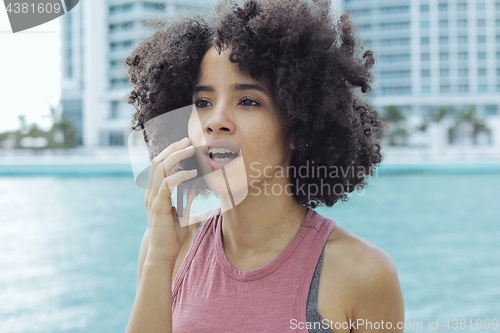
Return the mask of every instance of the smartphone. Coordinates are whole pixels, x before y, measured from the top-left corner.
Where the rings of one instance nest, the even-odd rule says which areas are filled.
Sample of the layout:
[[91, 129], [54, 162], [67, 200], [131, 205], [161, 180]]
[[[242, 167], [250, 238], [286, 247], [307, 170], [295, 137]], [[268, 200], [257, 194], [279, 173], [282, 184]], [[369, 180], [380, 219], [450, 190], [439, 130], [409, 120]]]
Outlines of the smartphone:
[[[198, 161], [197, 155], [204, 156], [204, 151], [208, 148], [205, 144], [204, 146], [195, 147], [195, 153], [190, 157], [179, 162], [178, 170], [187, 170], [187, 171], [195, 169], [198, 170], [197, 175], [193, 178], [189, 180], [193, 180], [200, 177], [212, 172], [211, 168], [202, 168]], [[183, 204], [184, 194], [188, 188], [187, 182], [183, 182], [177, 186], [177, 199], [176, 208], [178, 217], [182, 217], [184, 208]], [[140, 173], [136, 180], [136, 184], [141, 187], [147, 189], [149, 180], [149, 173], [152, 166], [149, 166]], [[147, 145], [149, 151], [149, 142]]]
[[[204, 151], [208, 148], [206, 145], [204, 146], [195, 147], [195, 151], [194, 155], [186, 159], [179, 162], [178, 170], [187, 170], [187, 171], [195, 169], [198, 171], [196, 176], [190, 180], [196, 179], [212, 172], [212, 170], [207, 170], [207, 168], [202, 168], [199, 163], [197, 156], [204, 156]], [[177, 186], [177, 206], [176, 208], [178, 217], [182, 217], [184, 208], [183, 202], [184, 194], [187, 190], [188, 186], [185, 181]]]

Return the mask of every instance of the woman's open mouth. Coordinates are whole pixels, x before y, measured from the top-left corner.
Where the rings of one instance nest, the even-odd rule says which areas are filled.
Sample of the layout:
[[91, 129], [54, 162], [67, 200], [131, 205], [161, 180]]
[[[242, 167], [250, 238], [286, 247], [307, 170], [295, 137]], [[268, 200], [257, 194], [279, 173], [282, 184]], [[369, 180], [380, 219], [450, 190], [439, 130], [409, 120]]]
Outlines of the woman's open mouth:
[[234, 151], [237, 149], [219, 148], [209, 148], [206, 154], [210, 165], [213, 171], [214, 171], [223, 167], [229, 166], [233, 164], [237, 160], [241, 157], [240, 151]]

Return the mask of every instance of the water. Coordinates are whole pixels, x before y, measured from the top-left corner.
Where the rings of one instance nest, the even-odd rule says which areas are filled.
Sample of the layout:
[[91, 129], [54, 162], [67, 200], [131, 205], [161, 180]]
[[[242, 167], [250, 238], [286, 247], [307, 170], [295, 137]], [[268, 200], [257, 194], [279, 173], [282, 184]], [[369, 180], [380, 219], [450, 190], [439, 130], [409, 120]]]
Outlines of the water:
[[[2, 207], [0, 239], [0, 332], [124, 332], [135, 297], [137, 260], [142, 236], [147, 226], [144, 199], [145, 190], [135, 186], [132, 177], [0, 177], [0, 200]], [[322, 214], [333, 219], [340, 225], [375, 243], [389, 253], [395, 261], [404, 295], [407, 321], [423, 323], [423, 329], [406, 331], [427, 332], [428, 322], [439, 320], [440, 332], [446, 319], [500, 319], [500, 229], [498, 208], [500, 189], [500, 174], [455, 175], [435, 174], [413, 174], [393, 175], [381, 174], [371, 180], [365, 194], [353, 195], [350, 203], [329, 209], [317, 209]]]

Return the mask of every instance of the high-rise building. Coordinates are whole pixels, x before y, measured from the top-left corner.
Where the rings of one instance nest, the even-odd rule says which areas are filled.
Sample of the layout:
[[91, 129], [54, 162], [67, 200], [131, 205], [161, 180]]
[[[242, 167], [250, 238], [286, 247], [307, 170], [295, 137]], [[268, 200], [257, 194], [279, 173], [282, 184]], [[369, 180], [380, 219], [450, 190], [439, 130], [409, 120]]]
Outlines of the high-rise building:
[[375, 50], [377, 60], [374, 70], [375, 79], [374, 90], [371, 95], [372, 103], [380, 109], [393, 105], [398, 106], [408, 115], [425, 115], [439, 108], [461, 109], [467, 107], [474, 107], [478, 115], [486, 117], [500, 115], [500, 0], [342, 0], [343, 11], [352, 13], [366, 47]]
[[62, 79], [61, 83], [62, 87], [61, 102], [64, 116], [69, 118], [73, 123], [77, 131], [77, 143], [82, 145], [83, 121], [83, 101], [84, 79], [84, 65], [83, 56], [84, 58], [83, 39], [84, 34], [83, 27], [83, 15], [82, 4], [75, 7], [61, 18], [61, 65]]
[[[374, 68], [375, 82], [370, 98], [379, 111], [394, 104], [410, 116], [425, 115], [442, 107], [457, 109], [473, 106], [478, 115], [493, 118], [500, 118], [500, 0], [333, 0], [332, 4], [338, 11], [348, 11], [352, 13], [366, 47], [375, 50], [377, 61]], [[107, 0], [103, 1], [82, 1], [61, 19], [62, 59], [62, 90], [61, 102], [65, 115], [71, 119], [77, 128], [81, 144], [88, 146], [103, 146], [124, 145], [128, 134], [131, 130], [131, 121], [134, 108], [126, 103], [125, 97], [130, 88], [123, 62], [135, 45], [151, 33], [145, 26], [146, 19], [159, 13], [174, 15], [180, 11], [204, 12], [214, 0]]]
[[127, 137], [131, 130], [134, 108], [126, 103], [125, 96], [131, 89], [123, 62], [136, 44], [152, 33], [146, 26], [146, 20], [158, 14], [174, 15], [180, 12], [192, 12], [201, 13], [210, 0], [158, 0], [154, 1], [138, 0], [107, 0], [105, 1], [82, 1], [72, 10], [62, 17], [61, 37], [62, 73], [62, 88], [61, 103], [64, 114], [73, 121], [78, 133], [80, 144], [87, 146], [115, 146], [126, 145]]

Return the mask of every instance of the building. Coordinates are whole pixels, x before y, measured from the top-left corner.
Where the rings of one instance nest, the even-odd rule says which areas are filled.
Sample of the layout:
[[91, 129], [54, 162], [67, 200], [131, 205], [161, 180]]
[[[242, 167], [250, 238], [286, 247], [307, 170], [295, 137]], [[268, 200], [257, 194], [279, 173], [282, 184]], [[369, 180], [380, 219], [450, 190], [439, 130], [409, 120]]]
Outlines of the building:
[[[333, 7], [352, 13], [366, 47], [375, 50], [377, 61], [374, 69], [375, 79], [374, 91], [369, 96], [379, 111], [395, 104], [404, 112], [413, 127], [422, 122], [422, 117], [444, 107], [457, 110], [473, 107], [479, 117], [488, 118], [493, 131], [487, 134], [488, 139], [472, 139], [472, 143], [485, 142], [500, 147], [500, 0], [332, 0]], [[97, 146], [116, 146], [125, 145], [128, 134], [131, 130], [131, 121], [134, 108], [126, 103], [124, 98], [130, 89], [123, 61], [136, 44], [151, 33], [145, 26], [146, 19], [160, 12], [172, 15], [182, 11], [202, 12], [214, 2], [210, 0], [160, 0], [156, 1], [136, 0], [82, 1], [72, 10], [62, 17], [62, 92], [61, 103], [64, 113], [72, 119], [80, 135], [80, 144], [90, 147]], [[410, 143], [418, 143], [430, 139], [428, 133], [421, 132], [411, 136]], [[442, 130], [451, 133], [450, 124], [443, 121]], [[448, 133], [444, 138], [451, 143]]]
[[[373, 104], [380, 110], [393, 105], [398, 106], [411, 121], [418, 123], [423, 117], [443, 108], [458, 110], [473, 108], [478, 116], [487, 119], [493, 131], [487, 134], [486, 144], [500, 146], [500, 28], [500, 0], [342, 0], [342, 10], [352, 13], [366, 47], [375, 51], [377, 61], [374, 70], [375, 80], [374, 89], [370, 97]], [[452, 139], [448, 136], [448, 143], [452, 144]]]
[[131, 89], [123, 62], [135, 45], [151, 33], [145, 25], [147, 19], [161, 13], [172, 15], [182, 12], [201, 12], [210, 0], [160, 0], [156, 1], [130, 0], [108, 0], [104, 1], [82, 1], [72, 10], [63, 16], [61, 22], [62, 86], [61, 103], [63, 114], [72, 120], [79, 134], [79, 144], [89, 147], [102, 146], [119, 146], [126, 145], [127, 137], [131, 130], [134, 108], [126, 103], [125, 96]]
[[84, 81], [83, 38], [84, 34], [83, 27], [83, 16], [82, 3], [61, 17], [61, 68], [62, 78], [61, 83], [62, 89], [61, 100], [61, 104], [64, 115], [70, 119], [76, 128], [78, 135], [77, 143], [82, 145], [83, 121], [83, 101]]

